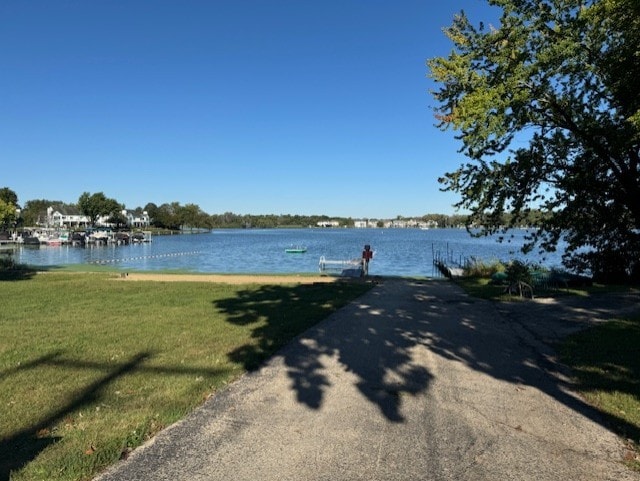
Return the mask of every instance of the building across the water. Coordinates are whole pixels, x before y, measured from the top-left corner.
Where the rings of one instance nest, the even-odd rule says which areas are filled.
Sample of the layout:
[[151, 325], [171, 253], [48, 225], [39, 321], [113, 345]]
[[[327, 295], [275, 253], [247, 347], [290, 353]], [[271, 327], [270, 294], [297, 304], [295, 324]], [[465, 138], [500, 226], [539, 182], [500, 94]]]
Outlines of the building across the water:
[[[91, 226], [89, 217], [83, 214], [78, 210], [71, 208], [65, 209], [63, 211], [49, 207], [47, 211], [46, 227], [72, 228], [85, 227]], [[131, 227], [142, 228], [149, 227], [151, 223], [151, 219], [146, 211], [139, 212], [131, 211], [125, 209], [121, 211], [122, 216], [127, 219], [127, 226]], [[96, 222], [96, 226], [103, 227], [110, 227], [114, 226], [109, 221], [110, 216], [100, 216]]]

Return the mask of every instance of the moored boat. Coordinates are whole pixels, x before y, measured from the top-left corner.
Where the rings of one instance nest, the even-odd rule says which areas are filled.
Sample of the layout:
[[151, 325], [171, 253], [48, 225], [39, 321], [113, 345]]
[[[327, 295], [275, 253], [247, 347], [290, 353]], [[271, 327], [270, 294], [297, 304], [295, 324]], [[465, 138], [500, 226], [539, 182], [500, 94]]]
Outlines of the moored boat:
[[151, 232], [147, 231], [144, 231], [140, 232], [134, 232], [131, 236], [130, 238], [131, 242], [136, 243], [144, 243], [151, 242]]
[[307, 248], [303, 246], [297, 246], [293, 247], [287, 248], [285, 250], [285, 253], [305, 253], [307, 252]]
[[84, 246], [86, 243], [86, 237], [84, 232], [75, 232], [71, 234], [70, 241], [72, 245], [80, 246]]
[[60, 246], [69, 242], [69, 233], [65, 231], [56, 231], [49, 234], [44, 243], [50, 246]]
[[26, 245], [35, 246], [39, 246], [40, 244], [40, 240], [38, 237], [32, 236], [26, 236], [28, 237], [24, 237], [24, 240], [23, 244]]
[[111, 233], [103, 230], [88, 232], [88, 235], [86, 235], [86, 242], [90, 243], [103, 244], [108, 242], [111, 237]]

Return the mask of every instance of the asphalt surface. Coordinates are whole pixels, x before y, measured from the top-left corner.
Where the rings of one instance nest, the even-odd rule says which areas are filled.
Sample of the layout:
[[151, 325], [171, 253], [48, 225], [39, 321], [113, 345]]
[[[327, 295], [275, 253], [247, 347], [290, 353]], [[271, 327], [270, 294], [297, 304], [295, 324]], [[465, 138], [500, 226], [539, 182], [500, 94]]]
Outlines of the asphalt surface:
[[103, 481], [166, 480], [511, 480], [640, 480], [640, 474], [629, 471], [622, 463], [625, 450], [623, 441], [608, 430], [603, 420], [571, 392], [567, 374], [555, 359], [551, 346], [556, 339], [608, 316], [638, 308], [638, 296], [613, 297], [591, 305], [541, 301], [497, 304], [467, 297], [455, 284], [444, 281], [418, 282], [398, 279], [385, 281], [290, 344], [259, 370], [246, 376], [214, 396], [183, 421], [161, 432], [157, 437], [97, 479]]

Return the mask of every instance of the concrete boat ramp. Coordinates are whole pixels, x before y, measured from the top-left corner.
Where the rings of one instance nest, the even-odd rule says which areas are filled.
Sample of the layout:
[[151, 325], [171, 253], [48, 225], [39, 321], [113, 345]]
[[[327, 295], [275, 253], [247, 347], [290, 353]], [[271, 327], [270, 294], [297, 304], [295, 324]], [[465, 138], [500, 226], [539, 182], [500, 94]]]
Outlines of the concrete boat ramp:
[[[535, 304], [533, 316], [548, 316], [549, 326], [539, 325], [527, 313], [529, 301], [505, 309], [493, 303], [468, 297], [450, 281], [420, 281], [389, 279], [292, 342], [259, 370], [247, 375], [214, 396], [184, 420], [160, 433], [156, 438], [97, 479], [101, 481], [167, 480], [334, 480], [492, 480], [639, 480], [640, 476], [622, 465], [625, 449], [622, 440], [609, 431], [599, 415], [572, 393], [565, 371], [555, 361], [549, 342], [596, 319], [580, 307], [581, 319], [571, 316], [571, 306], [561, 312], [556, 305]], [[613, 303], [617, 309], [638, 307], [638, 296]], [[555, 314], [563, 329], [551, 328]], [[600, 314], [614, 313], [598, 308]]]

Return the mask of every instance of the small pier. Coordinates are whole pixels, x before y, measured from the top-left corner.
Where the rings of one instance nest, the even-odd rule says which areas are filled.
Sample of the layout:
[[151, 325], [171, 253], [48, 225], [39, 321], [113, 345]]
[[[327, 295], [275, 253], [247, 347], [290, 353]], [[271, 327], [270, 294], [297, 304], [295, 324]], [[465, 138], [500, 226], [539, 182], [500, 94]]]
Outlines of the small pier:
[[12, 247], [25, 245], [32, 246], [38, 246], [42, 245], [51, 246], [57, 246], [68, 245], [80, 247], [87, 245], [105, 245], [109, 244], [122, 245], [145, 243], [152, 242], [152, 231], [113, 231], [108, 229], [102, 230], [97, 230], [89, 229], [85, 231], [72, 231], [48, 228], [29, 228], [9, 235], [5, 233], [0, 239], [0, 246], [6, 251], [11, 245]]
[[460, 277], [464, 274], [464, 270], [462, 267], [452, 266], [447, 265], [447, 263], [441, 260], [434, 260], [434, 267], [438, 270], [440, 274], [448, 278]]
[[440, 275], [448, 278], [461, 277], [464, 275], [464, 271], [473, 261], [473, 259], [460, 255], [456, 257], [447, 242], [445, 252], [436, 249], [433, 243], [432, 246], [432, 254], [434, 275]]
[[319, 271], [321, 275], [337, 275], [345, 277], [362, 277], [364, 272], [361, 259], [339, 260], [329, 260], [322, 256], [319, 262]]

